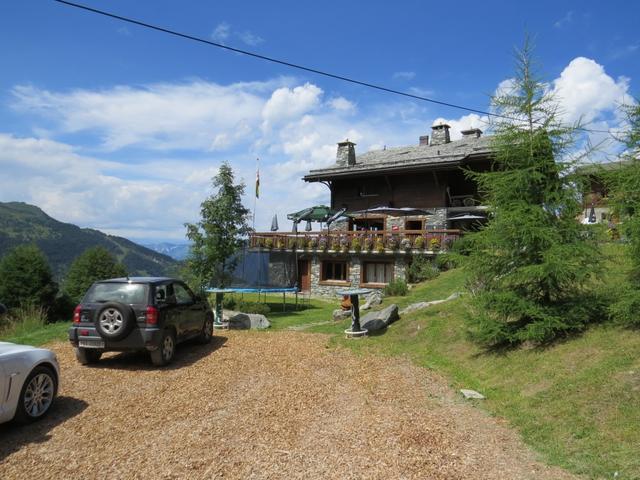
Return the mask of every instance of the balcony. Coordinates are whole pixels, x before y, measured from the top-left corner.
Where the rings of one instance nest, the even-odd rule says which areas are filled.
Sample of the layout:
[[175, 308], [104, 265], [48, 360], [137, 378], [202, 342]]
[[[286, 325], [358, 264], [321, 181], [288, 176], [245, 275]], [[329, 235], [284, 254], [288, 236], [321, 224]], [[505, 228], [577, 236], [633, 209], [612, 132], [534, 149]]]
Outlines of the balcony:
[[249, 246], [252, 250], [296, 251], [369, 254], [392, 253], [435, 253], [447, 251], [451, 246], [461, 235], [461, 231], [456, 229], [437, 229], [433, 230], [401, 230], [397, 231], [383, 230], [305, 232], [301, 233], [257, 232], [250, 235]]

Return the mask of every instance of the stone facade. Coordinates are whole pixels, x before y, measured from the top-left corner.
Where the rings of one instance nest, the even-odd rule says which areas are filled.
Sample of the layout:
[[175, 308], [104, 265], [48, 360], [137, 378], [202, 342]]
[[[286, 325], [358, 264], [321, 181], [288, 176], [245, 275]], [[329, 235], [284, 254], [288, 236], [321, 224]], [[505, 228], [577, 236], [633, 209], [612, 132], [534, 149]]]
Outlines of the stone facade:
[[[407, 262], [405, 258], [407, 254], [401, 253], [391, 255], [371, 253], [369, 254], [360, 254], [353, 252], [346, 254], [333, 254], [329, 252], [323, 254], [313, 253], [309, 258], [311, 265], [310, 273], [311, 275], [311, 294], [317, 296], [333, 298], [337, 297], [337, 291], [349, 288], [359, 288], [361, 280], [362, 266], [362, 261], [393, 261], [394, 279], [405, 279]], [[331, 285], [321, 281], [321, 261], [328, 260], [346, 261], [348, 265], [348, 281], [340, 285]], [[369, 288], [381, 290], [383, 287], [373, 287], [365, 286]]]

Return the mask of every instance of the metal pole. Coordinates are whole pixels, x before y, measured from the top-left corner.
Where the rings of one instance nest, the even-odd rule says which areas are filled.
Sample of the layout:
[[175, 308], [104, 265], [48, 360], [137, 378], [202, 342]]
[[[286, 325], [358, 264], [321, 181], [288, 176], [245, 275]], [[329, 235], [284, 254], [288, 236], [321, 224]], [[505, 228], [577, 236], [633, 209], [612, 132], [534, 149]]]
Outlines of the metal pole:
[[351, 294], [350, 297], [352, 308], [351, 306], [352, 319], [351, 332], [360, 332], [361, 330], [360, 322], [359, 305], [359, 298], [357, 294]]
[[223, 300], [223, 293], [219, 292], [216, 292], [216, 304], [215, 308], [216, 310], [216, 314], [215, 325], [219, 326], [222, 325], [223, 308], [222, 304]]

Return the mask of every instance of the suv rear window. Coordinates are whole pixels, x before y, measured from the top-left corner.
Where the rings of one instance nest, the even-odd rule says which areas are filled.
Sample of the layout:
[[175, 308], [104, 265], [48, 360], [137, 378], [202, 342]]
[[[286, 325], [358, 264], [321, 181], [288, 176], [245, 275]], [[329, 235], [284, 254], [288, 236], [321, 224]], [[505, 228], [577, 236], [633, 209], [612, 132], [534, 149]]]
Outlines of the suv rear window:
[[147, 303], [147, 287], [145, 284], [127, 283], [95, 283], [89, 290], [83, 299], [83, 303], [96, 303], [113, 301], [128, 304], [143, 304]]

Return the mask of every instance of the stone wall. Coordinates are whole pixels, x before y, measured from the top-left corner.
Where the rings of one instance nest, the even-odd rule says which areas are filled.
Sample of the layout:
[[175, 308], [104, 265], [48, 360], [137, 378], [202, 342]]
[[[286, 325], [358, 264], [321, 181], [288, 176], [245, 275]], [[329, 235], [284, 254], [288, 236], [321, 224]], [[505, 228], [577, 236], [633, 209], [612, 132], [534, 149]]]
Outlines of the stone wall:
[[[362, 261], [389, 260], [389, 257], [379, 257], [375, 255], [369, 255], [364, 259], [357, 254], [351, 254], [347, 256], [340, 256], [332, 257], [329, 255], [320, 255], [314, 254], [311, 259], [311, 295], [332, 298], [337, 298], [337, 291], [349, 288], [359, 288], [362, 269]], [[347, 260], [349, 267], [349, 284], [337, 286], [335, 285], [324, 285], [320, 284], [320, 264], [322, 260], [329, 260], [333, 258], [336, 260]], [[394, 263], [394, 279], [406, 279], [406, 261], [404, 255], [394, 255], [392, 259]]]

